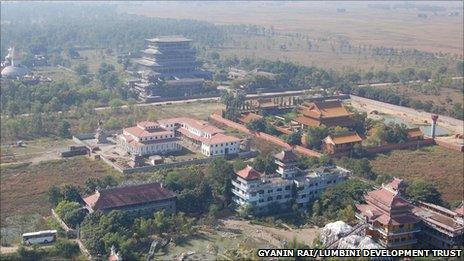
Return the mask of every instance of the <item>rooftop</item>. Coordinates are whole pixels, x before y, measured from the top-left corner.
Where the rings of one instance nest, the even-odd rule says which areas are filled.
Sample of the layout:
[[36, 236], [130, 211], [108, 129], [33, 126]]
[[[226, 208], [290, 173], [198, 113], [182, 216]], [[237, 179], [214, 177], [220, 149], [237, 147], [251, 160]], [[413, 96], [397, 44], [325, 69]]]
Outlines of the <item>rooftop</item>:
[[190, 42], [193, 40], [184, 37], [182, 36], [162, 36], [153, 38], [149, 39], [146, 39], [147, 41], [155, 43], [167, 43], [186, 42]]
[[83, 201], [93, 209], [109, 209], [142, 204], [164, 200], [168, 199], [172, 199], [176, 197], [175, 193], [162, 187], [160, 183], [150, 183], [146, 184], [136, 185], [100, 190], [87, 197]]
[[336, 145], [350, 143], [361, 142], [362, 140], [362, 138], [355, 132], [350, 132], [346, 133], [337, 135], [331, 135], [327, 136], [324, 140], [326, 143], [330, 143]]
[[300, 107], [300, 110], [303, 115], [315, 118], [329, 118], [345, 116], [349, 116], [350, 114], [345, 108], [339, 100], [329, 100], [325, 101], [316, 101]]
[[236, 175], [246, 180], [256, 180], [261, 179], [261, 178], [263, 174], [257, 171], [250, 166], [248, 164], [245, 168], [237, 172], [236, 171]]
[[133, 136], [138, 138], [155, 136], [162, 135], [170, 135], [174, 133], [161, 127], [156, 127], [159, 125], [153, 122], [140, 122], [135, 126], [123, 129], [123, 133], [126, 134], [126, 133]]

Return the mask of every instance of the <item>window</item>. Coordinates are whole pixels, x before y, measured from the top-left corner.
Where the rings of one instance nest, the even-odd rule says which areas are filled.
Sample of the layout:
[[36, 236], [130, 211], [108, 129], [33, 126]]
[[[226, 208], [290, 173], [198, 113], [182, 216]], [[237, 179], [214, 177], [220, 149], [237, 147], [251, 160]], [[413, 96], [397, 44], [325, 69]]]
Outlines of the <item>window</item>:
[[257, 195], [257, 194], [258, 193], [254, 192], [252, 193], [251, 194], [252, 198], [253, 197]]
[[290, 198], [290, 196], [292, 195], [289, 194], [285, 195], [285, 198]]
[[291, 187], [290, 186], [286, 186], [285, 189], [286, 190], [290, 190]]
[[264, 202], [264, 199], [259, 199], [260, 204], [261, 203]]
[[302, 194], [304, 195], [301, 195], [301, 198], [306, 198], [306, 194]]
[[269, 197], [268, 196], [267, 201], [272, 201], [273, 199], [273, 197]]
[[261, 194], [264, 194], [264, 190], [261, 190], [257, 193]]
[[268, 190], [268, 193], [272, 193], [273, 192], [272, 188], [271, 190]]
[[278, 188], [277, 191], [282, 191], [282, 188]]
[[280, 195], [279, 195], [275, 198], [278, 200], [279, 200], [283, 197]]

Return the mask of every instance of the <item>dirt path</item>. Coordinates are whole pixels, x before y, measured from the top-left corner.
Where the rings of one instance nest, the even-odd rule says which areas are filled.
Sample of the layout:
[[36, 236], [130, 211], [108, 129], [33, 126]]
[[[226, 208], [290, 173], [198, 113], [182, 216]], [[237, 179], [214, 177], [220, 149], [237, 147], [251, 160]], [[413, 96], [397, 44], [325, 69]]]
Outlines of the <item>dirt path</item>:
[[299, 242], [301, 242], [307, 245], [311, 245], [317, 235], [319, 230], [314, 228], [294, 229], [282, 229], [269, 227], [258, 225], [251, 224], [247, 221], [239, 220], [228, 219], [224, 219], [222, 222], [222, 227], [226, 229], [236, 231], [240, 231], [242, 234], [257, 238], [264, 240], [277, 247], [283, 247], [284, 243], [292, 241], [295, 237]]
[[[353, 107], [359, 110], [369, 113], [375, 110], [379, 112], [396, 116], [405, 120], [411, 123], [418, 124], [431, 123], [431, 113], [420, 111], [410, 108], [390, 104], [369, 99], [352, 95], [350, 100]], [[464, 128], [463, 121], [449, 117], [440, 115], [438, 121], [438, 125], [455, 133], [462, 133]]]

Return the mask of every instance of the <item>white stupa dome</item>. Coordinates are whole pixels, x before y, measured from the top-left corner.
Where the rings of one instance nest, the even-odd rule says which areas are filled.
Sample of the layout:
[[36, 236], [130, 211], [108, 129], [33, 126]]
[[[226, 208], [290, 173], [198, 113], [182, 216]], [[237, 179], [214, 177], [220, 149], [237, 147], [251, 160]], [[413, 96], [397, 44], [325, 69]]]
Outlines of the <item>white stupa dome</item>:
[[11, 66], [6, 66], [1, 72], [1, 76], [7, 78], [15, 79], [19, 77], [23, 77], [28, 74], [30, 73], [30, 71], [27, 67], [23, 66], [15, 66], [9, 65]]

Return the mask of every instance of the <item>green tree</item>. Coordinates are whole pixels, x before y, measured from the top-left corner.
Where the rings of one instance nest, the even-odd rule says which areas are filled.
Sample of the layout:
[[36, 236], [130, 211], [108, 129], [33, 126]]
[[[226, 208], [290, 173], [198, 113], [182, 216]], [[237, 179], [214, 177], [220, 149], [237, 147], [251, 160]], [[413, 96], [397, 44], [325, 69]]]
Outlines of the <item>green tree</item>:
[[329, 133], [329, 132], [328, 128], [323, 125], [322, 125], [318, 127], [309, 127], [308, 129], [306, 142], [308, 147], [316, 149], [320, 149], [321, 147], [322, 141]]
[[273, 155], [262, 155], [263, 154], [260, 155], [254, 159], [253, 164], [253, 168], [260, 172], [265, 172], [263, 173], [271, 174], [275, 172], [277, 168], [277, 164], [275, 162]]
[[63, 218], [65, 215], [66, 214], [71, 212], [80, 208], [80, 207], [79, 203], [70, 201], [63, 200], [65, 201], [62, 201], [56, 206], [55, 211], [57, 215], [61, 218]]
[[215, 198], [222, 198], [227, 203], [229, 202], [231, 194], [231, 180], [234, 175], [234, 170], [232, 165], [222, 158], [217, 158], [209, 165], [206, 176], [212, 189]]
[[57, 255], [67, 258], [71, 258], [75, 256], [79, 255], [80, 251], [79, 246], [75, 243], [65, 239], [59, 239], [54, 245], [54, 250], [53, 250], [56, 254]]
[[60, 188], [54, 185], [52, 185], [47, 192], [47, 195], [50, 203], [54, 206], [56, 206], [62, 199], [63, 201], [63, 195], [61, 192]]
[[61, 123], [59, 131], [59, 136], [63, 138], [69, 138], [71, 137], [71, 133], [70, 130], [71, 126], [69, 122], [65, 120], [64, 119]]
[[75, 70], [75, 71], [78, 76], [84, 76], [88, 74], [89, 72], [88, 65], [83, 63], [81, 63], [77, 65], [74, 70]]
[[411, 199], [415, 201], [422, 201], [431, 203], [439, 205], [444, 205], [444, 202], [441, 197], [441, 194], [436, 187], [435, 184], [429, 182], [418, 180], [417, 181], [413, 181], [411, 185], [410, 184], [406, 190], [406, 196]]
[[73, 185], [70, 185], [68, 184], [63, 187], [62, 192], [64, 200], [69, 201], [71, 201], [80, 202], [82, 199], [80, 195], [79, 188]]

